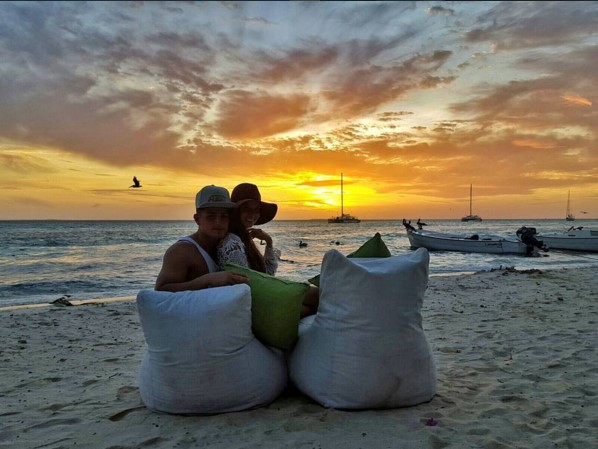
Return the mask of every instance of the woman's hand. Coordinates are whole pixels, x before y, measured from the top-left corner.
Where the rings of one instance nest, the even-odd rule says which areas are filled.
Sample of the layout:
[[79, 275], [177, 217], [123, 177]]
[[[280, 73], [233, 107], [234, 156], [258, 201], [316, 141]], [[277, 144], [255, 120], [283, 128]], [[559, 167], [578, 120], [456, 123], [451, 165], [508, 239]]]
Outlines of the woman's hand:
[[248, 232], [251, 238], [265, 241], [267, 247], [272, 247], [273, 243], [273, 241], [270, 235], [261, 229], [257, 228], [250, 228], [249, 227]]

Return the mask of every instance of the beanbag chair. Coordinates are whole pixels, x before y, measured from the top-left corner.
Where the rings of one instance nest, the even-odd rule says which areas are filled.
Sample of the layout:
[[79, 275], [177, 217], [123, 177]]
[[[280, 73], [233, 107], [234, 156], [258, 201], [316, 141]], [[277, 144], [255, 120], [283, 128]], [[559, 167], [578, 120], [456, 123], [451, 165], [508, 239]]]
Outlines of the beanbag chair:
[[307, 317], [301, 322], [298, 342], [288, 358], [290, 379], [301, 391], [325, 407], [345, 409], [390, 408], [413, 405], [430, 400], [436, 392], [436, 373], [434, 361], [422, 327], [421, 308], [428, 279], [429, 255], [426, 249], [422, 248], [408, 254], [385, 258], [367, 259], [347, 258], [334, 249], [325, 254], [322, 264], [319, 308], [315, 318]]
[[[389, 257], [392, 255], [383, 241], [380, 234], [376, 233], [372, 238], [367, 241], [355, 251], [346, 256], [350, 258], [370, 258]], [[320, 275], [318, 275], [307, 280], [309, 282], [319, 287]]]
[[251, 312], [252, 320], [252, 330], [255, 336], [266, 345], [285, 350], [293, 349], [298, 337], [298, 329], [302, 303], [309, 286], [307, 282], [298, 282], [287, 280], [256, 271], [231, 263], [225, 263], [224, 270], [246, 275], [249, 279], [249, 285], [251, 290], [252, 304]]
[[139, 377], [139, 390], [144, 404], [152, 410], [176, 414], [212, 414], [244, 410], [269, 404], [277, 397], [287, 384], [287, 372], [283, 351], [269, 349], [259, 342], [251, 332], [251, 299], [249, 286], [239, 285], [176, 293], [148, 290], [139, 291], [137, 298], [137, 306], [147, 346], [147, 350], [142, 362]]

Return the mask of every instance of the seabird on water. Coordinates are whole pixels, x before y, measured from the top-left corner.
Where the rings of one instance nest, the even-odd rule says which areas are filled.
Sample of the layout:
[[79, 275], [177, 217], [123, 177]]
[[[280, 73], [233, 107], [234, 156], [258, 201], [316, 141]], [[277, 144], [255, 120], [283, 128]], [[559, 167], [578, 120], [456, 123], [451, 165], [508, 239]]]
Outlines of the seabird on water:
[[133, 185], [129, 186], [129, 188], [138, 188], [142, 187], [139, 180], [138, 180], [135, 175], [133, 178]]

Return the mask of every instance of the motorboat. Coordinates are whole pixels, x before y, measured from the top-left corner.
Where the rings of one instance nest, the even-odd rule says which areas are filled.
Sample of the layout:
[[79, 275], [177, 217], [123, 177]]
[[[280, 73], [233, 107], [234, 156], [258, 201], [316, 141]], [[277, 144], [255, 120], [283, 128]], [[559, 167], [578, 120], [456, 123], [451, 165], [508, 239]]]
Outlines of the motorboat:
[[582, 226], [577, 227], [570, 227], [567, 231], [560, 233], [542, 233], [537, 236], [540, 239], [551, 249], [593, 252], [598, 252], [598, 231], [585, 228]]
[[420, 227], [420, 229], [415, 229], [410, 223], [403, 219], [403, 225], [405, 226], [410, 245], [413, 249], [422, 247], [434, 251], [450, 251], [480, 253], [509, 254], [531, 255], [535, 250], [535, 248], [540, 248], [546, 251], [547, 249], [541, 242], [533, 238], [533, 231], [526, 227], [527, 235], [518, 234], [519, 238], [509, 239], [500, 236], [475, 233], [469, 234], [459, 234], [445, 233], [426, 230]]

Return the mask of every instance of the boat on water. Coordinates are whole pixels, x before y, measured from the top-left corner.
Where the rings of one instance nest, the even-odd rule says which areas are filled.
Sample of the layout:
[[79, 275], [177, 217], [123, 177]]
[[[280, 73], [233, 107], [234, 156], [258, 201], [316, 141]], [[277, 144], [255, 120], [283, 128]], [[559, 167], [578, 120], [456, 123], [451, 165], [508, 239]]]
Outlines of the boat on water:
[[406, 229], [411, 248], [414, 249], [422, 247], [434, 251], [452, 251], [477, 253], [510, 254], [530, 255], [534, 254], [536, 248], [547, 250], [546, 246], [540, 241], [534, 238], [535, 231], [534, 228], [521, 228], [517, 232], [518, 239], [508, 239], [501, 236], [475, 233], [471, 234], [458, 234], [444, 233], [426, 230], [420, 226], [420, 229], [415, 229], [410, 223], [403, 219], [403, 224]]
[[481, 222], [482, 218], [472, 212], [472, 184], [470, 184], [470, 200], [469, 215], [467, 215], [461, 218], [462, 223], [463, 222]]
[[572, 227], [562, 233], [556, 233], [538, 234], [538, 238], [541, 238], [544, 243], [551, 249], [592, 252], [598, 252], [598, 231], [589, 229], [585, 229], [581, 226], [579, 227]]
[[344, 214], [344, 203], [343, 180], [343, 175], [341, 172], [341, 215], [334, 217], [328, 219], [328, 223], [359, 223], [362, 221], [355, 216], [348, 214]]
[[570, 211], [570, 190], [568, 193], [567, 207], [566, 214], [566, 221], [575, 221], [575, 217], [574, 216]]

